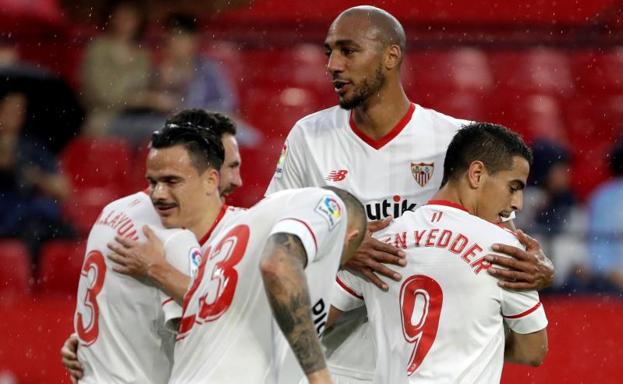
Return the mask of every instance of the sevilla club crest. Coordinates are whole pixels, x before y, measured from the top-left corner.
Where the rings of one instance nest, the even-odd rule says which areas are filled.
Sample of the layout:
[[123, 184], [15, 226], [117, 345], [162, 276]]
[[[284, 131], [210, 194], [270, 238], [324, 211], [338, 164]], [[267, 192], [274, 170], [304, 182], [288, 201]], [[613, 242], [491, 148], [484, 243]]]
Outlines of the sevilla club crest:
[[434, 170], [434, 163], [417, 163], [411, 162], [411, 171], [414, 178], [417, 183], [422, 187], [426, 185], [432, 177]]

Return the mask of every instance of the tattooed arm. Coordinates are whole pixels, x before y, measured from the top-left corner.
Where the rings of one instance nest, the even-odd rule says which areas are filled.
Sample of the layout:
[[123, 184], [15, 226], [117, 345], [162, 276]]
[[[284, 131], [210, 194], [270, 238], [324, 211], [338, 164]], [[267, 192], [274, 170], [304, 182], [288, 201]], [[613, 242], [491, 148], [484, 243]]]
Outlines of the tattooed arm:
[[289, 343], [297, 359], [308, 379], [309, 383], [332, 383], [326, 364], [325, 358], [311, 316], [311, 306], [306, 277], [304, 271], [307, 261], [307, 257], [304, 247], [297, 236], [285, 233], [277, 233], [270, 237], [263, 251], [260, 267], [268, 299], [275, 319]]

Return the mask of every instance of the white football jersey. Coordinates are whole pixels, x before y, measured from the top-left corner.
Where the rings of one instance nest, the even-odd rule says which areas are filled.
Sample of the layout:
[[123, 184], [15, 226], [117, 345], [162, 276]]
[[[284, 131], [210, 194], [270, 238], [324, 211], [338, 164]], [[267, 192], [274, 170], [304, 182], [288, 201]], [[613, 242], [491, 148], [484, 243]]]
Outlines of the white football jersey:
[[345, 270], [339, 273], [331, 304], [341, 310], [348, 310], [362, 305], [365, 299], [369, 321], [374, 330], [377, 352], [375, 383], [495, 383], [500, 381], [504, 359], [505, 332], [504, 321], [516, 333], [524, 334], [539, 331], [548, 325], [537, 291], [516, 292], [499, 288], [496, 279], [485, 271], [492, 265], [483, 258], [492, 252], [491, 246], [495, 243], [502, 243], [518, 247], [523, 247], [510, 231], [472, 215], [459, 205], [444, 201], [432, 201], [427, 205], [406, 214], [375, 235], [378, 239], [403, 249], [407, 255], [407, 265], [402, 272], [404, 277], [400, 282], [390, 281], [387, 293]]
[[200, 256], [199, 245], [193, 233], [185, 229], [164, 229], [147, 193], [141, 192], [114, 201], [105, 207], [93, 226], [88, 238], [78, 289], [76, 309], [74, 319], [74, 327], [79, 339], [78, 357], [84, 368], [84, 375], [80, 383], [166, 383], [170, 374], [175, 334], [164, 326], [167, 321], [181, 318], [181, 307], [149, 282], [139, 280], [113, 271], [114, 263], [105, 256], [110, 252], [105, 244], [114, 241], [115, 235], [141, 241], [145, 239], [142, 230], [143, 225], [149, 225], [163, 243], [167, 261], [186, 275], [192, 275], [193, 260]]
[[204, 257], [196, 278], [184, 298], [184, 311], [175, 348], [175, 362], [170, 383], [269, 383], [284, 382], [283, 375], [299, 379], [303, 374], [301, 368], [296, 364], [285, 338], [274, 321], [263, 285], [259, 264], [267, 239], [274, 233], [288, 233], [296, 235], [304, 246], [308, 258], [305, 272], [309, 286], [313, 320], [319, 333], [323, 331], [328, 313], [328, 301], [338, 268], [347, 226], [347, 214], [343, 202], [331, 191], [318, 188], [308, 188], [280, 192], [267, 197], [232, 221], [209, 241], [208, 254]]
[[[368, 220], [377, 220], [390, 216], [397, 218], [404, 212], [426, 203], [440, 187], [446, 150], [456, 132], [470, 121], [457, 119], [412, 103], [410, 109], [400, 122], [384, 138], [373, 140], [357, 129], [350, 112], [337, 106], [312, 114], [298, 121], [288, 136], [267, 194], [290, 188], [331, 185], [344, 189], [354, 194], [365, 205]], [[357, 326], [364, 314], [353, 313], [350, 320], [340, 328], [352, 333], [345, 341], [340, 331], [330, 333], [323, 340], [328, 348], [329, 366], [338, 383], [347, 383], [351, 381], [340, 376], [372, 380], [375, 358], [371, 332], [365, 324]]]

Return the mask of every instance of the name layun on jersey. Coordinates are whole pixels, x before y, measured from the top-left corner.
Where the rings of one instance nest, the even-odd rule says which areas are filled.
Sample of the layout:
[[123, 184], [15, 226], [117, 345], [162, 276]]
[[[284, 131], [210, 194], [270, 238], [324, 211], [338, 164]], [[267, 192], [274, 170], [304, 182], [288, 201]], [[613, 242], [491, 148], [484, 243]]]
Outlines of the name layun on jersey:
[[185, 274], [191, 275], [193, 266], [200, 255], [199, 246], [193, 232], [179, 229], [167, 229], [163, 227], [148, 195], [142, 191], [115, 201], [106, 206], [96, 221], [89, 235], [78, 288], [77, 303], [74, 319], [74, 327], [79, 339], [78, 357], [84, 368], [84, 375], [80, 383], [167, 383], [171, 368], [174, 338], [174, 333], [165, 326], [167, 321], [181, 317], [181, 307], [158, 289], [146, 282], [113, 271], [113, 263], [105, 256], [109, 251], [106, 244], [118, 236], [144, 241], [143, 225], [149, 225], [163, 243], [168, 262]]

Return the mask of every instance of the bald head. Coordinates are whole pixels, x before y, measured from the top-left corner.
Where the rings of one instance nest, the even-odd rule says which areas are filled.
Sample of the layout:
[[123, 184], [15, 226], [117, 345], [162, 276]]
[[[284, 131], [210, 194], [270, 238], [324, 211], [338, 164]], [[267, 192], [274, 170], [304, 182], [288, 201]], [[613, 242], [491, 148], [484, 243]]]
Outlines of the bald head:
[[377, 36], [374, 37], [385, 47], [395, 44], [399, 46], [403, 55], [405, 51], [406, 39], [404, 29], [398, 20], [388, 12], [376, 7], [364, 5], [350, 8], [344, 11], [334, 20], [333, 25], [347, 18], [356, 18], [367, 22], [363, 24], [367, 27], [366, 34], [373, 33]]

